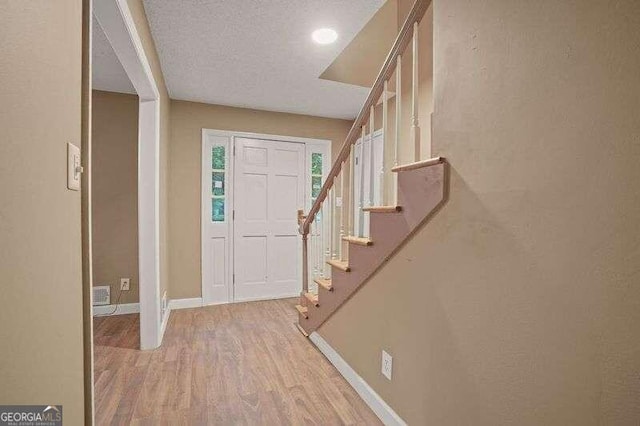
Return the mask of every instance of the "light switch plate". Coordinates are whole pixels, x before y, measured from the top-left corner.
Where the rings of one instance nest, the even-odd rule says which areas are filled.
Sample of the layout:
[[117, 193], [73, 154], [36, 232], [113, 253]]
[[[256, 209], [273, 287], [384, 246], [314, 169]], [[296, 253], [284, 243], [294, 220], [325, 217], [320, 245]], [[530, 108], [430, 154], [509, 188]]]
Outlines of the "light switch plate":
[[342, 197], [336, 197], [335, 200], [336, 207], [342, 207]]
[[67, 147], [68, 160], [67, 175], [67, 186], [69, 190], [80, 191], [81, 171], [81, 159], [80, 148], [68, 142]]

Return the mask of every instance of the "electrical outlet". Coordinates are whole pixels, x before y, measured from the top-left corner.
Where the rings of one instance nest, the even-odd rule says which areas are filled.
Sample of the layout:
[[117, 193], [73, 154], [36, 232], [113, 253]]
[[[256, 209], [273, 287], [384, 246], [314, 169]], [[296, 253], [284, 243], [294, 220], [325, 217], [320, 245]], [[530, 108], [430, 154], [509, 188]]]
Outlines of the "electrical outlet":
[[384, 376], [389, 380], [393, 379], [392, 378], [392, 356], [384, 350], [382, 350], [382, 360], [381, 371]]
[[122, 291], [129, 291], [130, 289], [130, 278], [121, 278], [120, 281], [120, 286]]

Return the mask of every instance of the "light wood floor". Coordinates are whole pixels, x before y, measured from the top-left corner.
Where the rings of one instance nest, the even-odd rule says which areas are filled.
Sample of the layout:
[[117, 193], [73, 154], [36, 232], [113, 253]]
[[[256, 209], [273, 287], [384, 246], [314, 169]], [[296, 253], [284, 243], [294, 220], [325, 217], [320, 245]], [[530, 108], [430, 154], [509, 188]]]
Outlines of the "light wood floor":
[[98, 424], [201, 425], [338, 425], [342, 424], [379, 425], [379, 420], [321, 353], [295, 327], [295, 299], [234, 304], [172, 311], [162, 347], [152, 351], [139, 351], [139, 318], [138, 314], [94, 318], [94, 328], [96, 420]]

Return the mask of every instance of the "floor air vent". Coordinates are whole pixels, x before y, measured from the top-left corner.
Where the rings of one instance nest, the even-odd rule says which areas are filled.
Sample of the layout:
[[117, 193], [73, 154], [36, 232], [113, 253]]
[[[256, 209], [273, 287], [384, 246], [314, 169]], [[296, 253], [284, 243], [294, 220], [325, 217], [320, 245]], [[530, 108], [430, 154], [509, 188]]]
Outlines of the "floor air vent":
[[93, 286], [93, 306], [100, 305], [110, 305], [110, 286]]

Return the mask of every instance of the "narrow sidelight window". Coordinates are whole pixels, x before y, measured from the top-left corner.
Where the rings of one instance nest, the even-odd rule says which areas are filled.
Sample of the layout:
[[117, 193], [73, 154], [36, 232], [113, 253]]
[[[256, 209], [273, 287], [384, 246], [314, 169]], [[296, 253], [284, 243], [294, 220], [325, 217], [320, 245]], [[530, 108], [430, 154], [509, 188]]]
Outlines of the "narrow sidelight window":
[[225, 162], [226, 148], [222, 145], [214, 145], [212, 148], [212, 161], [211, 184], [212, 208], [212, 215], [211, 220], [214, 222], [225, 222], [225, 177], [226, 179]]

